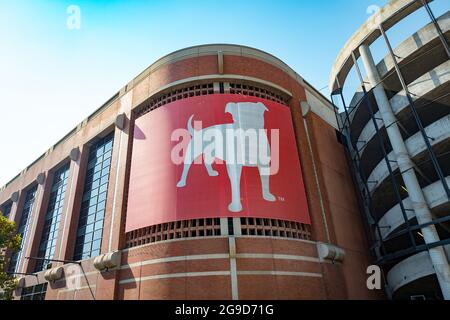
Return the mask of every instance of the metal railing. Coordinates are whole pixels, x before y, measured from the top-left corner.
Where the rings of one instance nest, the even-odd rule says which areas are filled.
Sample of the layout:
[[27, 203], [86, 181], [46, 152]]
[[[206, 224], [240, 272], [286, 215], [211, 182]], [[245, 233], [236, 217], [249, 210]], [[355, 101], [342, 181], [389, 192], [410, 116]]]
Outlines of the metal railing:
[[[341, 105], [341, 112], [336, 114], [340, 132], [345, 138], [345, 142], [348, 158], [351, 164], [354, 181], [358, 188], [361, 210], [364, 214], [365, 223], [371, 248], [376, 258], [376, 263], [381, 265], [394, 262], [421, 251], [450, 243], [450, 239], [446, 238], [436, 242], [425, 244], [417, 235], [421, 228], [431, 225], [441, 225], [450, 221], [450, 215], [442, 217], [434, 217], [429, 223], [421, 224], [414, 222], [414, 216], [408, 216], [408, 211], [414, 211], [403, 204], [406, 189], [401, 184], [401, 174], [393, 165], [396, 161], [389, 158], [390, 142], [383, 139], [379, 123], [383, 119], [377, 118], [377, 106], [372, 99], [374, 88], [366, 89], [367, 84], [363, 77], [354, 52], [352, 56], [353, 64], [357, 73], [362, 91], [362, 98], [351, 106], [347, 105], [343, 92], [343, 86], [336, 81], [337, 89], [331, 95], [331, 99], [336, 106]], [[363, 151], [370, 141], [376, 147], [386, 165], [388, 176], [384, 180], [390, 182], [390, 189], [395, 199], [396, 205], [399, 205], [403, 220], [401, 226], [386, 236], [382, 236], [381, 229], [391, 227], [380, 225], [381, 218], [386, 212], [378, 212], [373, 197], [378, 188], [368, 188], [371, 183], [377, 184], [379, 181], [370, 181], [362, 160]], [[413, 121], [425, 143], [425, 152], [427, 160], [431, 164], [448, 200], [450, 200], [450, 191], [443, 168], [439, 161], [439, 157], [433, 147], [433, 138], [427, 135], [415, 101], [412, 97], [403, 76], [402, 69], [421, 58], [426, 58], [427, 52], [403, 65], [399, 64], [382, 25], [380, 25], [379, 30], [388, 50], [388, 56], [393, 60], [393, 70], [384, 75], [383, 79], [376, 85], [384, 86], [384, 80], [393, 75], [397, 76], [408, 102], [407, 110], [411, 113]], [[365, 112], [365, 119], [373, 124], [375, 134], [367, 141], [359, 141], [361, 131], [356, 133], [352, 126], [358, 112]], [[431, 20], [438, 32], [441, 45], [450, 57], [447, 40], [440, 29], [428, 4], [424, 0], [424, 6]], [[404, 238], [400, 249], [394, 250], [387, 248], [387, 244], [400, 237]], [[445, 94], [433, 100], [435, 101], [444, 97], [449, 94]], [[428, 51], [430, 57], [435, 47]], [[413, 170], [418, 171], [417, 163]]]

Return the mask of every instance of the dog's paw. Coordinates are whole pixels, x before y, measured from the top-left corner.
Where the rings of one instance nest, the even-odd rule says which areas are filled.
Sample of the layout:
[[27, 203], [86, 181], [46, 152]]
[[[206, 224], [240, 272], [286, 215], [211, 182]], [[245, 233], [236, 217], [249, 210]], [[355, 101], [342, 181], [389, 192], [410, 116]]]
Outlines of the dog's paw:
[[232, 212], [240, 212], [242, 209], [242, 204], [240, 203], [236, 204], [234, 203], [230, 203], [228, 207], [228, 210]]
[[263, 197], [266, 201], [268, 201], [272, 202], [276, 201], [276, 198], [273, 194], [269, 193], [268, 194], [264, 194]]
[[184, 181], [180, 181], [177, 183], [177, 187], [182, 188], [180, 187], [185, 187], [186, 186], [186, 182]]
[[209, 176], [217, 176], [220, 174], [215, 170], [213, 170], [207, 173], [209, 173]]

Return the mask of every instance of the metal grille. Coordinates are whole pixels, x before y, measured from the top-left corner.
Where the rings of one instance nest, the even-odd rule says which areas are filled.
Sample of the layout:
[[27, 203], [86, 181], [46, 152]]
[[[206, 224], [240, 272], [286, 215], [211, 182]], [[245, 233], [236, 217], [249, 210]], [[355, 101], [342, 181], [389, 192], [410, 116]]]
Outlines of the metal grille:
[[126, 234], [126, 247], [128, 248], [146, 244], [174, 239], [185, 238], [193, 238], [200, 237], [217, 236], [221, 234], [220, 229], [220, 218], [207, 218], [203, 219], [199, 219], [187, 220], [165, 223], [151, 226], [131, 231]]
[[[220, 93], [214, 91], [214, 83], [199, 84], [175, 89], [169, 92], [161, 94], [152, 98], [149, 103], [144, 106], [136, 112], [136, 118], [137, 118], [153, 110], [171, 102], [196, 96], [200, 96]], [[220, 92], [223, 93], [227, 93], [244, 95], [258, 97], [276, 102], [284, 105], [288, 105], [288, 98], [283, 96], [280, 94], [268, 89], [254, 85], [250, 85], [246, 83], [232, 82], [234, 83], [229, 83], [229, 92]]]
[[261, 236], [281, 237], [307, 240], [311, 240], [311, 235], [310, 226], [302, 223], [282, 220], [275, 219], [261, 218], [249, 218], [241, 218], [241, 231], [242, 235]]
[[164, 105], [178, 100], [185, 99], [190, 97], [214, 94], [214, 87], [213, 83], [207, 83], [205, 84], [200, 84], [177, 89], [160, 95], [150, 100], [150, 101], [145, 107], [138, 111], [138, 117], [147, 113], [150, 111], [160, 107]]
[[[155, 225], [143, 228], [126, 233], [126, 247], [129, 248], [151, 243], [159, 242], [168, 240], [186, 238], [193, 238], [215, 236], [221, 236], [220, 218], [205, 218], [201, 219], [186, 220]], [[274, 219], [252, 218], [241, 218], [241, 229], [242, 235], [265, 236], [311, 240], [311, 235], [310, 226], [302, 223], [286, 221]]]
[[259, 87], [251, 85], [239, 83], [230, 83], [230, 94], [238, 94], [242, 95], [259, 97], [265, 99], [274, 101], [281, 104], [288, 105], [287, 100], [279, 94], [277, 94], [269, 90]]

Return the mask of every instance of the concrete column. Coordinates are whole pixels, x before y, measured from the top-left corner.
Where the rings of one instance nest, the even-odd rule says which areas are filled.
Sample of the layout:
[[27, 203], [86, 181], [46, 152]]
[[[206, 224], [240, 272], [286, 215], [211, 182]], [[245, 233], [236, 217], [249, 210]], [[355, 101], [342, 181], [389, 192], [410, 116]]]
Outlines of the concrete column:
[[133, 132], [133, 128], [130, 122], [133, 93], [133, 89], [120, 98], [120, 107], [119, 109], [120, 117], [123, 117], [123, 125], [116, 124], [111, 163], [108, 186], [103, 234], [101, 250], [102, 254], [114, 251], [121, 249], [124, 239], [125, 209], [127, 199], [125, 198], [126, 192], [127, 168], [127, 164], [131, 148]]
[[[126, 199], [127, 164], [131, 150], [131, 145], [133, 141], [133, 128], [130, 122], [133, 97], [133, 89], [120, 98], [119, 118], [123, 118], [123, 121], [116, 121], [116, 126], [115, 130], [111, 164], [108, 187], [103, 234], [101, 250], [101, 254], [112, 252], [122, 249], [124, 245], [124, 237]], [[96, 299], [103, 300], [112, 300], [117, 299], [118, 287], [118, 283], [120, 268], [116, 268], [108, 271], [103, 271], [97, 279], [96, 288]]]
[[10, 196], [12, 202], [11, 211], [10, 209], [9, 217], [9, 221], [15, 221], [15, 217], [17, 213], [17, 211], [19, 200], [21, 196], [21, 192], [19, 191], [15, 192], [14, 193], [11, 197]]
[[241, 222], [241, 218], [237, 217], [238, 218], [232, 218], [233, 220], [233, 225], [234, 235], [236, 236], [240, 236], [242, 235]]
[[221, 235], [224, 236], [229, 234], [228, 231], [228, 218], [220, 218], [220, 223]]
[[[45, 218], [47, 210], [50, 193], [53, 180], [53, 173], [49, 172], [46, 175], [45, 182], [37, 188], [43, 192], [39, 192], [39, 196], [36, 200], [36, 207], [35, 216], [30, 223], [29, 234], [30, 239], [30, 243], [28, 247], [26, 252], [23, 252], [25, 256], [35, 257], [38, 252], [42, 236], [42, 232], [45, 222]], [[33, 272], [35, 268], [37, 260], [24, 259], [24, 272]]]
[[28, 267], [29, 261], [30, 260], [25, 258], [30, 256], [32, 244], [35, 236], [36, 226], [42, 206], [43, 206], [45, 190], [46, 189], [47, 179], [45, 179], [42, 183], [38, 183], [37, 189], [32, 209], [32, 213], [31, 211], [28, 218], [28, 230], [25, 237], [22, 242], [22, 251], [21, 258], [18, 262], [17, 272], [26, 272]]
[[[362, 45], [359, 49], [369, 81], [371, 86], [391, 144], [404, 182], [409, 194], [418, 223], [423, 224], [428, 223], [432, 221], [432, 216], [420, 186], [414, 169], [414, 165], [407, 151], [405, 143], [402, 138], [396, 119], [389, 101], [383, 87], [380, 83], [381, 79], [370, 51], [368, 45]], [[437, 275], [444, 299], [450, 300], [450, 267], [444, 250], [441, 246], [429, 249], [430, 258]], [[440, 240], [434, 225], [430, 225], [421, 229], [426, 244], [431, 244]]]
[[22, 215], [22, 212], [25, 200], [26, 195], [26, 191], [22, 189], [19, 193], [18, 199], [14, 204], [11, 213], [10, 217], [10, 221], [16, 222], [15, 223], [18, 228]]
[[[17, 228], [19, 224], [21, 216], [26, 193], [22, 190], [19, 190], [15, 196], [13, 202], [9, 218], [9, 220], [15, 223]], [[10, 250], [7, 250], [6, 254], [7, 262], [8, 260], [8, 265], [7, 267], [9, 268], [10, 259], [12, 256], [14, 252]], [[16, 266], [18, 266], [18, 262]]]
[[54, 259], [67, 260], [72, 260], [76, 237], [79, 215], [83, 193], [85, 175], [89, 152], [88, 146], [84, 145], [79, 150], [78, 154], [71, 159], [69, 174], [61, 219], [59, 227], [58, 236], [54, 257]]
[[[12, 201], [11, 207], [8, 218], [10, 220], [8, 221], [13, 221], [17, 211], [18, 203], [20, 196], [20, 191], [18, 191], [13, 194], [15, 195], [11, 195], [10, 200], [11, 201]], [[11, 250], [6, 250], [5, 255], [6, 261], [10, 261], [8, 260], [10, 259], [12, 254]]]

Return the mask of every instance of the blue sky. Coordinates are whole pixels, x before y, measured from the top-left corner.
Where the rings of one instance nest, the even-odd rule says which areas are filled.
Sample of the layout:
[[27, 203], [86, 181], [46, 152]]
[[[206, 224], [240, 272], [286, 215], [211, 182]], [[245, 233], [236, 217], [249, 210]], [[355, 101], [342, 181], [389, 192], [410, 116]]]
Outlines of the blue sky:
[[[154, 1], [134, 0], [110, 1], [98, 0], [94, 1], [80, 0], [65, 1], [45, 0], [0, 0], [0, 151], [0, 186], [6, 183], [97, 108], [129, 81], [161, 56], [184, 47], [208, 43], [230, 43], [246, 45], [264, 50], [280, 58], [317, 88], [321, 89], [327, 85], [330, 70], [340, 48], [357, 28], [370, 16], [371, 8], [384, 5], [387, 0], [322, 0], [270, 1], [260, 0], [238, 1]], [[68, 30], [66, 9], [71, 5], [77, 5], [81, 11], [81, 28], [77, 30]], [[438, 14], [449, 8], [449, 0], [435, 0], [433, 7]], [[416, 18], [402, 25], [399, 33], [411, 33], [410, 28], [421, 22]], [[322, 93], [328, 96], [328, 90], [323, 88]]]

